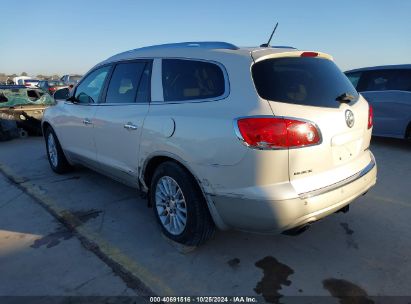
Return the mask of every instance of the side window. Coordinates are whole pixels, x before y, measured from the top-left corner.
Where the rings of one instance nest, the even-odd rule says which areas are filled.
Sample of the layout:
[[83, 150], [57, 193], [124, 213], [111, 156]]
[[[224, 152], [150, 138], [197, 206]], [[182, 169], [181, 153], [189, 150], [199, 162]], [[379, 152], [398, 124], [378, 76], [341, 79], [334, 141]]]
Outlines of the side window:
[[138, 103], [142, 103], [149, 102], [151, 97], [150, 91], [151, 87], [150, 82], [151, 84], [151, 63], [147, 63], [144, 70], [140, 80], [139, 88], [137, 93], [136, 102]]
[[111, 78], [108, 88], [106, 98], [106, 103], [131, 103], [135, 102], [139, 86], [144, 74], [146, 62], [132, 62], [128, 63], [121, 63], [117, 64]]
[[375, 70], [364, 72], [364, 76], [359, 83], [359, 87], [360, 91], [374, 91], [397, 90], [403, 90], [409, 86], [403, 76], [403, 70], [393, 70], [385, 69], [383, 70]]
[[359, 87], [358, 86], [358, 84], [362, 74], [361, 72], [354, 72], [352, 73], [347, 73], [346, 75], [355, 88]]
[[99, 97], [104, 84], [104, 82], [111, 67], [107, 66], [98, 69], [94, 71], [85, 78], [77, 87], [75, 94], [75, 98], [78, 102], [83, 103], [89, 103], [98, 102]]
[[162, 79], [164, 99], [166, 101], [173, 101], [196, 100], [218, 97], [224, 94], [225, 88], [225, 84], [223, 72], [218, 65], [208, 62], [190, 60], [174, 59], [162, 59]]
[[400, 69], [402, 70], [398, 70], [396, 79], [393, 81], [391, 90], [396, 90], [407, 91], [411, 92], [411, 69]]

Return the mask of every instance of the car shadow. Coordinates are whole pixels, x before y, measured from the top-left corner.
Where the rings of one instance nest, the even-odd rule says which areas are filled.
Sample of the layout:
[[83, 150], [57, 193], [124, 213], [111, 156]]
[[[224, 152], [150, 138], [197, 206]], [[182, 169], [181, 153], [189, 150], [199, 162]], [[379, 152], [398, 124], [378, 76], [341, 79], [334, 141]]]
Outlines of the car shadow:
[[379, 146], [390, 147], [398, 149], [407, 150], [409, 151], [411, 148], [411, 140], [392, 138], [373, 136], [371, 140], [371, 145], [375, 146]]

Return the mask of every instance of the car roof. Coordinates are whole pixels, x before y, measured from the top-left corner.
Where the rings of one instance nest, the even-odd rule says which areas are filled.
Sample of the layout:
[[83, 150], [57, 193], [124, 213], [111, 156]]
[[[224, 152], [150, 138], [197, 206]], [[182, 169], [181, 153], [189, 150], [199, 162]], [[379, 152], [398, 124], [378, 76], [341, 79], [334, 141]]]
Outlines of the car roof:
[[411, 64], [402, 64], [400, 65], [386, 65], [380, 66], [366, 67], [355, 69], [350, 70], [343, 72], [346, 73], [359, 72], [364, 71], [379, 70], [383, 70], [402, 69], [411, 69]]
[[253, 54], [253, 58], [267, 55], [267, 53], [281, 53], [285, 52], [296, 51], [295, 48], [286, 46], [254, 47], [238, 47], [231, 43], [215, 41], [206, 41], [202, 42], [189, 42], [173, 43], [149, 46], [135, 49], [120, 53], [110, 57], [97, 65], [97, 66], [113, 62], [124, 60], [129, 60], [143, 58], [152, 58], [158, 57], [162, 58], [167, 57], [184, 58], [213, 59], [217, 60], [222, 57], [229, 55], [247, 57], [251, 59], [251, 54]]

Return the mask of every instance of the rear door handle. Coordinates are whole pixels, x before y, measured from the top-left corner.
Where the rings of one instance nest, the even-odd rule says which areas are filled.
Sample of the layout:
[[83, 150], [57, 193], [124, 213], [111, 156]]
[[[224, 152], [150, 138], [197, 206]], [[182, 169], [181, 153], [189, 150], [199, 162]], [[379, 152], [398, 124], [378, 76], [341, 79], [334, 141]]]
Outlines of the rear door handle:
[[137, 130], [138, 128], [137, 126], [130, 122], [129, 122], [125, 124], [124, 127], [125, 129], [130, 130]]
[[91, 120], [90, 120], [87, 118], [86, 117], [83, 121], [83, 124], [87, 125], [91, 125], [92, 124]]

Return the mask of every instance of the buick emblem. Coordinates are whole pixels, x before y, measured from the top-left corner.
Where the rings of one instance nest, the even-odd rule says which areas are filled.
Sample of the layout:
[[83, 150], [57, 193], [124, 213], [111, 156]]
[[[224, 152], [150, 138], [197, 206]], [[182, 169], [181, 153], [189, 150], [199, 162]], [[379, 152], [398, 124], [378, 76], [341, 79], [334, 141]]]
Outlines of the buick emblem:
[[355, 122], [355, 120], [353, 112], [350, 110], [346, 110], [345, 113], [345, 117], [346, 123], [349, 128], [352, 128]]

